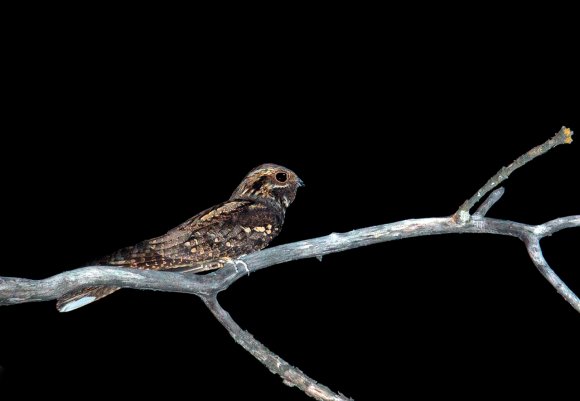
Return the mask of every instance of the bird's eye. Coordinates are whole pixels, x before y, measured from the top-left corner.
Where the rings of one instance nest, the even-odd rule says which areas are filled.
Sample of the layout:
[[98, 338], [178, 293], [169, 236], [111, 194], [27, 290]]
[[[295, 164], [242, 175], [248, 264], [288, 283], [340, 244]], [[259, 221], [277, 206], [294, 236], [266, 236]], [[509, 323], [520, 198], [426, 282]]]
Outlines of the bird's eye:
[[287, 181], [287, 174], [283, 172], [278, 172], [275, 177], [277, 181], [283, 183]]

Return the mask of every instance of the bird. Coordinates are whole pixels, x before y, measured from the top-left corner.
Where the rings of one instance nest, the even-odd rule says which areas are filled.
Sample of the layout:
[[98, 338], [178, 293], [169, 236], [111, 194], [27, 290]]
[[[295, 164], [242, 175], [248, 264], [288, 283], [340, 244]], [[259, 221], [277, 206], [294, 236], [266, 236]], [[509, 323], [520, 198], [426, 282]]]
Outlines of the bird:
[[[169, 270], [197, 273], [220, 268], [242, 256], [265, 248], [279, 234], [285, 219], [286, 210], [295, 199], [298, 188], [305, 184], [292, 170], [279, 165], [268, 163], [252, 169], [244, 178], [227, 201], [220, 203], [201, 212], [162, 235], [119, 250], [92, 263], [92, 265], [117, 266], [136, 269]], [[91, 303], [111, 294], [121, 288], [105, 286], [92, 286], [79, 289], [65, 294], [57, 300], [57, 309], [61, 312], [69, 312]]]

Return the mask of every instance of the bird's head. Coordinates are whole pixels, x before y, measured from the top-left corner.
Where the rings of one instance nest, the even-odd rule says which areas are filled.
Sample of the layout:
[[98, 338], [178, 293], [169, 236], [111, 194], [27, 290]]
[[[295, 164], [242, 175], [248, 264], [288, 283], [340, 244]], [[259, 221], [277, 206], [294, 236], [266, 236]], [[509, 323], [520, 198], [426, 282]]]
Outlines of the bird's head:
[[263, 199], [273, 201], [284, 209], [286, 208], [294, 201], [298, 187], [305, 185], [300, 178], [292, 171], [284, 167], [274, 164], [263, 164], [251, 170], [236, 189], [230, 199], [249, 199], [258, 200]]

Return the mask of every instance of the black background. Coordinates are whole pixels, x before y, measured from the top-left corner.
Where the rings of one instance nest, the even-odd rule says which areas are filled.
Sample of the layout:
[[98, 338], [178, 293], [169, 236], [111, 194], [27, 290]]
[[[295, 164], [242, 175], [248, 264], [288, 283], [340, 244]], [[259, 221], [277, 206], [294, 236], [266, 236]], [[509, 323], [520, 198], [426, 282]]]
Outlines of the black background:
[[[128, 245], [163, 233], [203, 209], [226, 199], [249, 169], [268, 161], [292, 168], [307, 183], [289, 210], [278, 244], [404, 219], [450, 215], [504, 164], [552, 136], [563, 124], [579, 131], [578, 93], [563, 53], [543, 53], [536, 39], [504, 41], [505, 49], [476, 35], [466, 43], [453, 42], [454, 34], [425, 35], [413, 40], [400, 31], [369, 27], [358, 35], [325, 29], [306, 35], [296, 25], [280, 36], [250, 26], [251, 36], [190, 28], [191, 23], [159, 28], [152, 22], [49, 24], [38, 29], [13, 29], [4, 52], [3, 95], [7, 117], [3, 122], [3, 259], [0, 275], [43, 279]], [[276, 353], [318, 381], [359, 401], [403, 393], [410, 397], [421, 394], [461, 397], [467, 393], [520, 395], [551, 387], [572, 388], [577, 377], [580, 318], [537, 272], [518, 239], [482, 235], [451, 235], [398, 241], [265, 269], [239, 281], [219, 298], [237, 322]], [[197, 399], [242, 398], [288, 400], [307, 399], [298, 391], [285, 386], [232, 340], [195, 296], [124, 289], [103, 301], [68, 314], [58, 314], [52, 302], [3, 307], [0, 312], [0, 394], [36, 393], [78, 398], [70, 383], [94, 395], [187, 395]], [[534, 224], [580, 212], [578, 195], [580, 144], [572, 145], [558, 148], [511, 175], [503, 199], [491, 210], [490, 216]], [[546, 258], [574, 291], [580, 292], [577, 230], [567, 230], [543, 241]]]

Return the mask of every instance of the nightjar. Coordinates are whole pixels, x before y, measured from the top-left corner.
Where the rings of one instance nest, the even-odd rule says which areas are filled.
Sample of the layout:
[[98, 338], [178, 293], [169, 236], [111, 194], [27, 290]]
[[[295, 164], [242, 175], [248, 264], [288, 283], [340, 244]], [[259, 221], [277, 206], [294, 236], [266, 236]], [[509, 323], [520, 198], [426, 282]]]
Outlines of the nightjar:
[[[178, 268], [182, 271], [200, 272], [219, 268], [239, 257], [265, 248], [279, 233], [283, 224], [286, 210], [295, 198], [298, 187], [303, 185], [302, 180], [291, 170], [275, 164], [263, 164], [250, 171], [236, 189], [228, 200], [201, 212], [163, 235], [117, 251], [92, 263], [140, 269], [168, 270]], [[98, 286], [84, 288], [66, 294], [57, 301], [58, 311], [67, 312], [76, 309], [102, 298], [118, 290], [117, 287]]]

